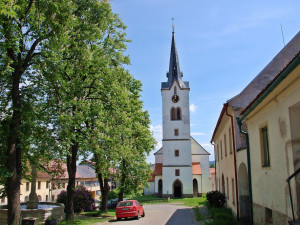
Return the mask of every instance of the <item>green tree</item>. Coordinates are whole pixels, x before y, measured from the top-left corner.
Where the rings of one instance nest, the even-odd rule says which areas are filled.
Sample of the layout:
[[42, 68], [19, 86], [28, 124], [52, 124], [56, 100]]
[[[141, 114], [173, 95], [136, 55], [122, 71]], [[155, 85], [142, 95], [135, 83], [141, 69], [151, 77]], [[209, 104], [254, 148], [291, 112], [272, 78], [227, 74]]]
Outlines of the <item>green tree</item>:
[[[108, 100], [110, 105], [117, 94], [115, 89], [117, 80], [113, 68], [121, 67], [125, 63], [129, 63], [128, 58], [123, 55], [126, 45], [127, 40], [125, 39], [124, 26], [115, 14], [112, 13], [110, 5], [108, 1], [89, 0], [91, 1], [78, 1], [73, 4], [75, 17], [72, 21], [72, 28], [69, 32], [69, 39], [62, 48], [59, 54], [53, 54], [57, 61], [57, 64], [46, 64], [43, 73], [50, 84], [48, 92], [49, 99], [53, 101], [49, 104], [55, 106], [53, 113], [55, 115], [54, 126], [58, 138], [60, 142], [61, 156], [66, 160], [69, 177], [67, 192], [67, 200], [65, 209], [67, 220], [73, 220], [74, 216], [74, 208], [73, 203], [75, 184], [76, 165], [79, 155], [86, 155], [95, 144], [91, 141], [97, 132], [104, 129], [101, 117], [107, 117], [107, 121], [113, 119], [112, 115], [104, 114], [104, 105], [107, 104], [103, 99]], [[112, 96], [110, 90], [115, 91]]]
[[122, 125], [128, 129], [124, 128], [124, 132], [121, 139], [123, 148], [121, 156], [118, 170], [120, 178], [119, 193], [119, 200], [123, 199], [124, 194], [136, 193], [141, 188], [148, 185], [148, 180], [150, 179], [150, 175], [152, 171], [150, 166], [146, 162], [146, 157], [154, 147], [155, 141], [149, 129], [150, 123], [149, 115], [147, 111], [143, 111], [143, 104], [140, 100], [141, 82], [133, 80], [128, 88], [129, 92], [128, 101], [129, 107], [126, 107], [126, 122]]
[[[1, 56], [0, 61], [0, 82], [1, 86], [0, 90], [1, 132], [5, 129], [5, 139], [1, 146], [1, 153], [5, 153], [1, 160], [5, 160], [6, 168], [6, 179], [2, 180], [6, 188], [6, 193], [8, 197], [8, 224], [19, 224], [20, 218], [20, 185], [23, 169], [22, 162], [26, 154], [29, 149], [26, 149], [29, 138], [27, 135], [28, 129], [32, 125], [29, 119], [34, 115], [38, 115], [38, 112], [34, 112], [35, 106], [31, 107], [32, 97], [39, 95], [36, 91], [40, 91], [38, 84], [41, 77], [36, 72], [40, 62], [45, 61], [47, 53], [52, 45], [57, 45], [61, 42], [56, 40], [64, 40], [64, 29], [71, 15], [68, 1], [44, 1], [46, 0], [34, 1], [19, 0], [17, 1], [6, 0], [0, 2], [0, 52]], [[35, 85], [38, 89], [32, 89]]]
[[109, 188], [107, 181], [110, 176], [118, 176], [121, 182], [120, 193], [137, 190], [142, 185], [146, 185], [148, 179], [151, 173], [145, 159], [147, 154], [153, 149], [155, 142], [150, 132], [149, 127], [150, 122], [148, 113], [142, 110], [143, 106], [140, 100], [141, 82], [135, 79], [125, 70], [121, 67], [112, 69], [113, 76], [116, 78], [117, 82], [109, 84], [104, 90], [109, 90], [108, 94], [102, 96], [103, 108], [104, 117], [99, 118], [99, 122], [103, 125], [95, 128], [100, 130], [94, 134], [99, 134], [92, 139], [96, 142], [93, 149], [94, 159], [96, 163], [96, 169], [100, 184], [102, 196], [102, 211], [107, 211], [106, 206]]

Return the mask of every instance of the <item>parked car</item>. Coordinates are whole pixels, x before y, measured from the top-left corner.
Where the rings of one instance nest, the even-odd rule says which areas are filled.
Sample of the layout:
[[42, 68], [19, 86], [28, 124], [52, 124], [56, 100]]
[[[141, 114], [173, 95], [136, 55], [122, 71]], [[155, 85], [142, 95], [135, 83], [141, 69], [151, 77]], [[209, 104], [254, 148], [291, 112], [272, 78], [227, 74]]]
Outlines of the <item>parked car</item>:
[[122, 219], [123, 218], [134, 217], [135, 219], [139, 219], [140, 216], [144, 217], [145, 216], [145, 212], [143, 206], [136, 200], [128, 200], [119, 202], [116, 208], [116, 216], [118, 221]]
[[112, 200], [108, 200], [107, 204], [107, 208], [110, 209], [115, 209], [118, 203], [118, 199], [110, 199]]

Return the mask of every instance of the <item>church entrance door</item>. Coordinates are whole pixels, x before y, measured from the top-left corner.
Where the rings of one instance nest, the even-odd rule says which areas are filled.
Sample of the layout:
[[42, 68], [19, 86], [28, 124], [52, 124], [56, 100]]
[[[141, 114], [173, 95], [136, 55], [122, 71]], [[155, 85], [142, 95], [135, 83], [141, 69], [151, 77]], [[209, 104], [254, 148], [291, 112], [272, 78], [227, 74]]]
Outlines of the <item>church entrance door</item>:
[[198, 183], [197, 179], [194, 178], [193, 181], [193, 195], [194, 197], [198, 197]]
[[158, 183], [158, 197], [162, 197], [162, 192], [163, 186], [161, 178]]
[[173, 185], [173, 194], [175, 198], [179, 198], [182, 197], [182, 185], [180, 181], [178, 180], [176, 180]]

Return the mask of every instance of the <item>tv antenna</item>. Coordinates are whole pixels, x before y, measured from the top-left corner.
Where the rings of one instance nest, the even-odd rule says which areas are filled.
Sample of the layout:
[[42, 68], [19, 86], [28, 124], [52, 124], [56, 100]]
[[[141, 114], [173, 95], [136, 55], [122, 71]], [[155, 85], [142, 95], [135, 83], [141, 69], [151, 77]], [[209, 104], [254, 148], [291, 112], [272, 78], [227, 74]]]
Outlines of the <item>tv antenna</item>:
[[281, 28], [282, 37], [284, 46], [285, 48], [285, 42], [284, 37], [282, 24], [280, 24]]

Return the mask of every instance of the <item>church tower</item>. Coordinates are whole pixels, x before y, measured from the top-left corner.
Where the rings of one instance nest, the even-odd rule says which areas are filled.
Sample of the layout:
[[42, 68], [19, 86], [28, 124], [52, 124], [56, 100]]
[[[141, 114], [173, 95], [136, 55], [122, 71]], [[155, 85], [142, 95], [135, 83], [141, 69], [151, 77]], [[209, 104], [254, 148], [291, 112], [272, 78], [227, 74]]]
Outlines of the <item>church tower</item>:
[[182, 80], [183, 74], [180, 69], [175, 40], [174, 29], [173, 27], [169, 69], [167, 75], [168, 81], [161, 84], [162, 104], [163, 134], [162, 147], [163, 151], [162, 168], [162, 187], [158, 188], [162, 190], [162, 196], [184, 197], [193, 196], [193, 178], [191, 146], [190, 127], [189, 93], [190, 89], [189, 86], [189, 82]]

